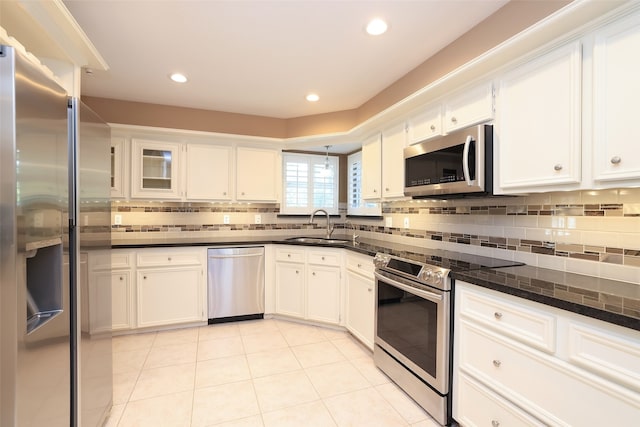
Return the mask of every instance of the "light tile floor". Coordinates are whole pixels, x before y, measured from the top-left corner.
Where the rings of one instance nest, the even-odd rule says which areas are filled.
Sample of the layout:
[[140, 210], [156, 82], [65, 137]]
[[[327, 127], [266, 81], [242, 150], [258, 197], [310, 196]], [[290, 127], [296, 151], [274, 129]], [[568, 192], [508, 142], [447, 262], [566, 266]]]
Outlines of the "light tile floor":
[[436, 427], [437, 423], [373, 365], [371, 352], [346, 332], [275, 319], [267, 319], [116, 337], [113, 341], [114, 371], [114, 405], [107, 426], [130, 427], [160, 426], [175, 427], [271, 427], [390, 426]]

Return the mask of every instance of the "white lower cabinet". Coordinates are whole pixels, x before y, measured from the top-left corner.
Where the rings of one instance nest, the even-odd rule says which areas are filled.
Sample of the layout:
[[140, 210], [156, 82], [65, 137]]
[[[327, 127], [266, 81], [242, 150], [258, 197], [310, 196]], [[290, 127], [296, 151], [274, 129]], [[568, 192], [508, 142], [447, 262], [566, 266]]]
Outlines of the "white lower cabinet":
[[188, 267], [142, 269], [138, 269], [136, 281], [137, 287], [137, 327], [147, 327], [200, 321], [204, 319], [202, 302], [203, 298], [202, 291], [203, 274], [201, 266], [186, 266]]
[[[111, 321], [110, 325], [103, 324], [99, 320], [107, 317], [95, 311], [91, 311], [91, 320], [92, 328], [98, 327], [101, 331], [110, 328], [114, 331], [121, 331], [200, 322], [206, 321], [206, 248], [162, 248], [118, 249], [97, 254], [90, 254], [90, 303], [105, 297], [102, 293], [105, 289], [111, 289], [112, 309], [108, 317]], [[94, 306], [101, 307], [96, 302]]]
[[[130, 250], [113, 250], [111, 251], [96, 251], [89, 253], [89, 293], [88, 297], [89, 307], [89, 324], [91, 333], [111, 330], [116, 331], [134, 329], [135, 325], [133, 282], [135, 252]], [[103, 312], [105, 304], [100, 303], [107, 298], [111, 298], [111, 313]], [[110, 296], [104, 292], [110, 292]]]
[[[456, 282], [456, 308], [455, 312], [453, 408], [454, 418], [463, 425], [532, 425], [537, 424], [575, 426], [628, 425], [640, 419], [640, 334], [635, 331], [485, 289], [461, 282]], [[485, 300], [488, 309], [495, 313], [495, 322], [477, 317], [478, 310], [468, 310], [470, 306], [478, 307]], [[543, 341], [555, 342], [555, 345], [540, 345], [539, 337], [544, 337]], [[525, 313], [516, 319], [502, 313]], [[547, 325], [553, 325], [553, 331], [545, 331]], [[520, 328], [521, 334], [512, 333]], [[521, 322], [526, 316], [529, 322]]]
[[339, 324], [341, 320], [341, 259], [342, 250], [329, 248], [323, 249], [296, 247], [276, 247], [275, 252], [276, 263], [275, 272], [275, 313], [288, 316], [331, 324]]
[[370, 349], [373, 349], [374, 331], [375, 293], [375, 282], [373, 274], [374, 267], [372, 257], [348, 253], [346, 257], [346, 307], [345, 326], [352, 334]]

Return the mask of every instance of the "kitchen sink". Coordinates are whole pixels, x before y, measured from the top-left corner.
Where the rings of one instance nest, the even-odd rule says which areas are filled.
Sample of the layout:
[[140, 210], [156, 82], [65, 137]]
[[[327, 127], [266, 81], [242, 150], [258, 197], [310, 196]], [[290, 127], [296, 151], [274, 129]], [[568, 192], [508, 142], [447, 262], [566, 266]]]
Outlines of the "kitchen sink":
[[284, 239], [287, 241], [301, 243], [317, 244], [321, 245], [324, 244], [328, 245], [333, 244], [342, 244], [350, 241], [346, 239], [341, 239], [314, 237], [291, 237], [293, 238]]

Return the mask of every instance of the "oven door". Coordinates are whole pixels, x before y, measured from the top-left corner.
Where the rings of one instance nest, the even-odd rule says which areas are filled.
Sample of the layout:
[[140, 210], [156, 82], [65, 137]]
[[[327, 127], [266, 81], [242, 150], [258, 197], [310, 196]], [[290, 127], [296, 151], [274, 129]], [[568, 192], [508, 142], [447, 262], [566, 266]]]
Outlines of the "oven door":
[[376, 283], [375, 337], [374, 342], [433, 388], [443, 395], [449, 392], [449, 343], [450, 307], [449, 303], [450, 293], [422, 286], [418, 289], [412, 281], [387, 273], [375, 271]]

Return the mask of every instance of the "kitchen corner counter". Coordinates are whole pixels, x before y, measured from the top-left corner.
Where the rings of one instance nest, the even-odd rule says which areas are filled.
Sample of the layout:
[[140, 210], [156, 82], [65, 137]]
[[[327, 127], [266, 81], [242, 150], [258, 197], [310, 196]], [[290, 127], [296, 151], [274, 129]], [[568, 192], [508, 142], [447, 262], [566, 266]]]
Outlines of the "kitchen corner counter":
[[631, 283], [523, 265], [524, 266], [509, 267], [486, 270], [476, 270], [452, 273], [452, 278], [547, 305], [640, 331], [640, 285]]

